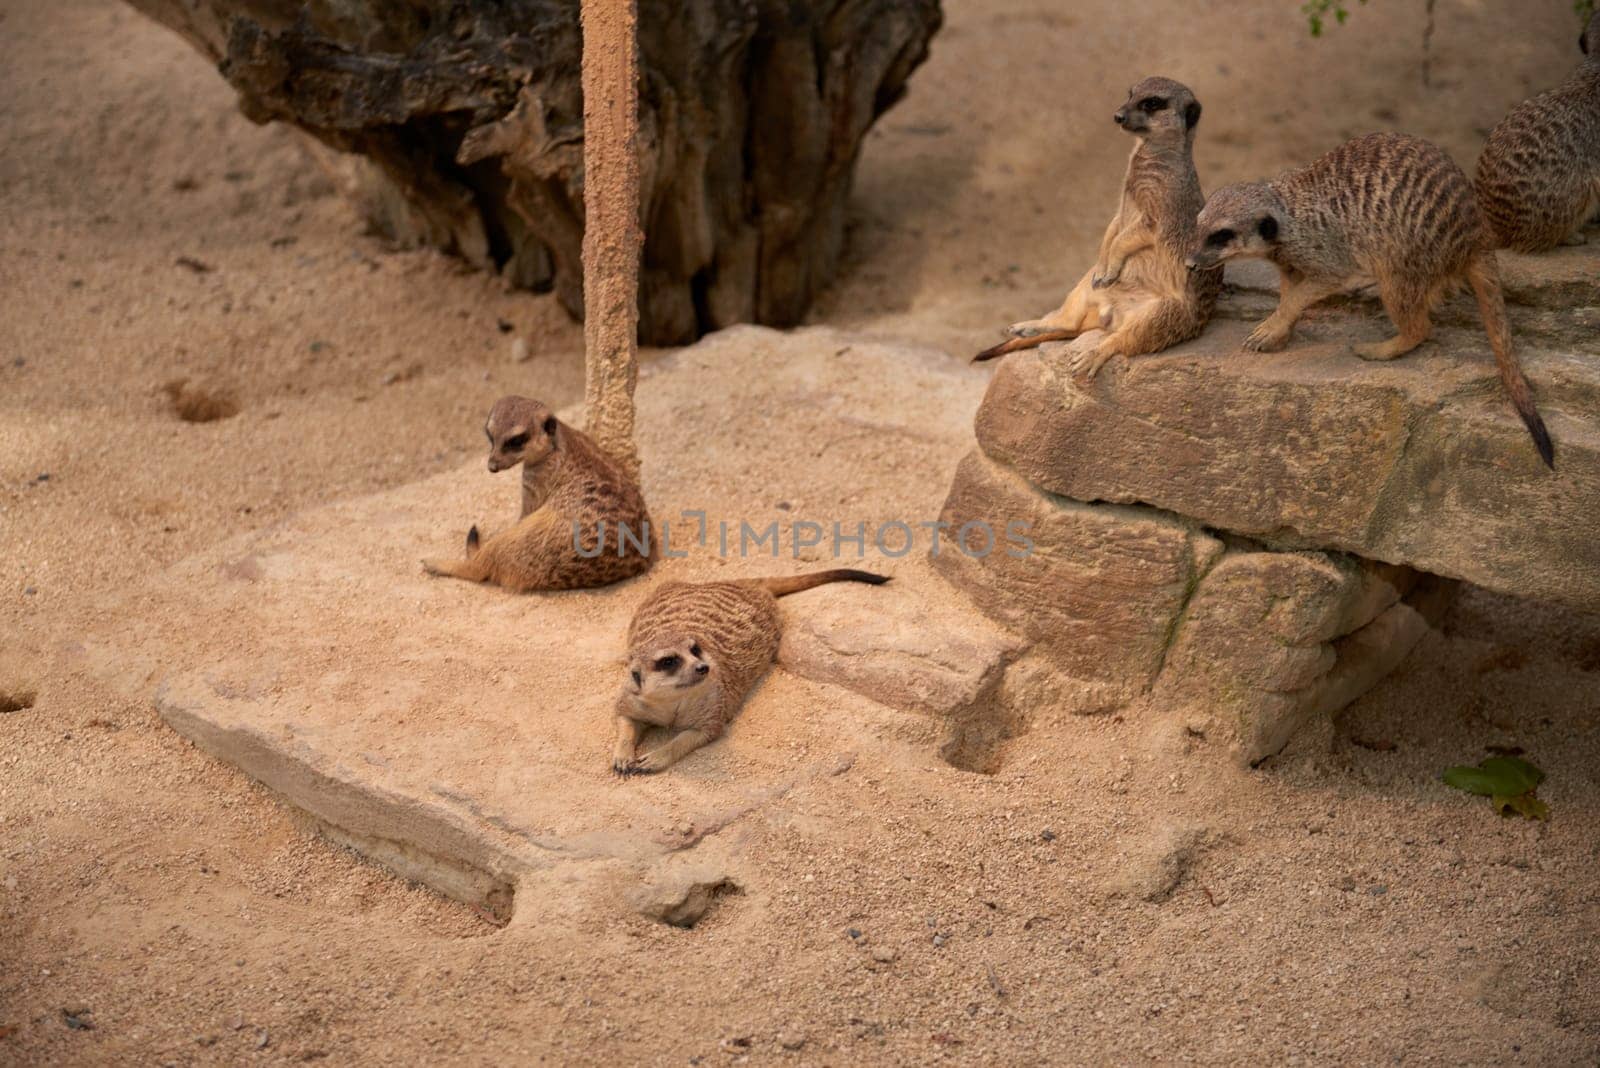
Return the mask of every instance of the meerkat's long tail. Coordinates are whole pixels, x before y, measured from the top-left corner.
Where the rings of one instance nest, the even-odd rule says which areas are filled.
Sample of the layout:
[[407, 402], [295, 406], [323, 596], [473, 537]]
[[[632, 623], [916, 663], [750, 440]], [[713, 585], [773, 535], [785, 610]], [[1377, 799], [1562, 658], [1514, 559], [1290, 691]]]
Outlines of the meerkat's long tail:
[[1062, 329], [1044, 332], [1030, 336], [1012, 338], [983, 351], [974, 356], [972, 362], [981, 362], [997, 358], [1012, 352], [1033, 348], [1047, 342], [1073, 339], [1078, 336], [1079, 331]]
[[759, 579], [754, 581], [777, 597], [781, 597], [830, 583], [846, 581], [880, 585], [890, 581], [890, 577], [853, 569], [834, 569], [804, 575], [780, 578]]
[[1553, 446], [1544, 422], [1535, 405], [1530, 388], [1513, 353], [1511, 335], [1495, 258], [1493, 251], [1483, 251], [1475, 255], [1468, 267], [1467, 276], [1474, 293], [1495, 357], [1500, 376], [1514, 406], [1532, 437], [1541, 458], [1549, 468], [1554, 469]]

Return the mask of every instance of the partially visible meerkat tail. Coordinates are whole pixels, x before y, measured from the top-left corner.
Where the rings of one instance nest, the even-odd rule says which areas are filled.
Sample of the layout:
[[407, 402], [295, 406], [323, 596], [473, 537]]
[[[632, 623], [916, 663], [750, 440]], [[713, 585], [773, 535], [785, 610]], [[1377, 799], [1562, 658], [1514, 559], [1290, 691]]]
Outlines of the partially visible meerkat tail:
[[755, 584], [763, 587], [778, 598], [829, 583], [848, 581], [880, 585], [890, 581], [890, 577], [854, 569], [835, 569], [799, 576], [753, 580]]
[[470, 527], [466, 537], [466, 555], [470, 558], [476, 554], [480, 545], [480, 535], [477, 527], [474, 525]]
[[1530, 387], [1513, 354], [1511, 335], [1493, 251], [1484, 251], [1476, 254], [1469, 263], [1467, 276], [1474, 293], [1495, 357], [1500, 376], [1514, 406], [1533, 439], [1540, 456], [1547, 466], [1553, 470], [1553, 445], [1543, 420], [1535, 406]]
[[1032, 336], [1012, 338], [981, 352], [974, 356], [972, 362], [980, 362], [994, 359], [1012, 352], [1033, 348], [1047, 342], [1073, 339], [1078, 336], [1079, 331], [1063, 329], [1043, 332]]

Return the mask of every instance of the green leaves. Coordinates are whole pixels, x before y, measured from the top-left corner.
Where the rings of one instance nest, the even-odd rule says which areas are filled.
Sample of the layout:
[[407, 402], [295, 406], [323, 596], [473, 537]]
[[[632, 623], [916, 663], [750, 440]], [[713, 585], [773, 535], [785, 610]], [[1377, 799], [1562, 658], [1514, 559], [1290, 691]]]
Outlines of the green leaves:
[[1545, 776], [1541, 769], [1517, 757], [1497, 756], [1485, 759], [1477, 767], [1457, 766], [1446, 768], [1441, 777], [1446, 784], [1472, 794], [1490, 797], [1494, 809], [1503, 816], [1518, 814], [1528, 819], [1549, 820], [1549, 806], [1534, 796], [1534, 791]]
[[[1326, 20], [1330, 17], [1341, 26], [1348, 19], [1349, 12], [1343, 0], [1308, 0], [1301, 6], [1301, 11], [1307, 18], [1310, 32], [1313, 37], [1321, 37], [1326, 24]], [[1359, 0], [1364, 5], [1367, 0]]]
[[1544, 773], [1529, 762], [1515, 757], [1498, 756], [1486, 759], [1476, 767], [1457, 766], [1446, 769], [1442, 777], [1446, 784], [1479, 796], [1516, 795], [1533, 791], [1544, 777]]

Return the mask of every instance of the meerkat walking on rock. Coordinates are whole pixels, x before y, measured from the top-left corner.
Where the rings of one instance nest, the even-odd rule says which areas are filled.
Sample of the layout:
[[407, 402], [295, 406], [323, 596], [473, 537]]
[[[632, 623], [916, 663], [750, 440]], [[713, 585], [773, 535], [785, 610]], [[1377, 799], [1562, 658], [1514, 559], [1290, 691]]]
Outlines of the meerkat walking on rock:
[[[829, 583], [847, 581], [882, 584], [889, 578], [863, 571], [839, 569], [788, 578], [700, 583], [667, 582], [650, 595], [636, 613], [628, 632], [628, 678], [617, 700], [617, 737], [612, 758], [612, 769], [620, 774], [657, 773], [718, 737], [777, 655], [782, 628], [776, 598]], [[671, 740], [641, 757], [637, 745], [650, 725], [677, 730]]]
[[543, 403], [508, 395], [494, 404], [484, 428], [490, 444], [489, 471], [496, 472], [522, 464], [522, 518], [513, 526], [481, 542], [476, 525], [467, 534], [467, 558], [457, 561], [423, 561], [428, 574], [496, 584], [514, 592], [599, 587], [639, 574], [651, 565], [654, 553], [648, 513], [637, 484], [585, 434], [561, 422]]
[[1518, 105], [1494, 128], [1478, 161], [1475, 184], [1480, 206], [1497, 246], [1521, 252], [1545, 252], [1561, 244], [1583, 244], [1586, 238], [1581, 229], [1600, 210], [1600, 12], [1591, 17], [1579, 41], [1585, 60], [1564, 84]]
[[1113, 121], [1139, 140], [1129, 159], [1120, 205], [1104, 235], [1096, 263], [1056, 311], [1040, 319], [1014, 324], [1008, 331], [1014, 338], [977, 355], [982, 361], [1055, 340], [1074, 339], [1070, 369], [1093, 376], [1109, 358], [1155, 353], [1198, 335], [1210, 319], [1221, 288], [1222, 270], [1187, 271], [1183, 261], [1192, 243], [1195, 219], [1205, 200], [1191, 154], [1202, 107], [1188, 87], [1166, 78], [1150, 77], [1135, 85]]
[[1432, 307], [1464, 281], [1473, 288], [1503, 383], [1545, 463], [1553, 467], [1553, 446], [1515, 357], [1494, 254], [1471, 187], [1461, 169], [1438, 146], [1408, 135], [1381, 133], [1353, 139], [1309, 165], [1268, 182], [1238, 183], [1214, 192], [1200, 214], [1198, 242], [1188, 262], [1196, 269], [1209, 270], [1234, 257], [1264, 258], [1276, 264], [1282, 278], [1278, 308], [1245, 339], [1246, 349], [1273, 352], [1285, 345], [1304, 310], [1329, 296], [1375, 282], [1385, 309], [1400, 333], [1386, 342], [1356, 346], [1357, 353], [1368, 360], [1390, 360], [1411, 351], [1430, 336]]

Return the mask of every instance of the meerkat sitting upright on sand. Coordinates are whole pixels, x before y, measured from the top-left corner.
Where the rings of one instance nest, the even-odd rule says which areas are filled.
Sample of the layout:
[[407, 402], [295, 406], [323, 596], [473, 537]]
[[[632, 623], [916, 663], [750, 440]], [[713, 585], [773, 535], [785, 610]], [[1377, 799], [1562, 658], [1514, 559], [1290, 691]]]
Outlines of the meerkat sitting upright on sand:
[[649, 518], [641, 492], [620, 466], [581, 431], [562, 423], [543, 403], [510, 395], [494, 403], [484, 429], [490, 443], [489, 471], [496, 472], [522, 464], [522, 517], [515, 525], [480, 542], [477, 526], [468, 531], [466, 559], [457, 561], [423, 561], [428, 574], [496, 584], [514, 592], [600, 587], [648, 570], [654, 557]]
[[1069, 365], [1073, 371], [1094, 375], [1110, 357], [1152, 354], [1197, 336], [1211, 317], [1221, 288], [1222, 270], [1186, 271], [1184, 260], [1192, 244], [1195, 220], [1205, 200], [1191, 154], [1202, 106], [1186, 86], [1166, 78], [1150, 77], [1135, 85], [1113, 121], [1139, 139], [1129, 159], [1119, 208], [1105, 232], [1095, 266], [1079, 282], [1058, 310], [1042, 318], [1014, 324], [1008, 331], [1014, 338], [978, 354], [975, 360], [985, 360], [1054, 340], [1075, 339]]
[[1288, 343], [1295, 323], [1308, 307], [1328, 297], [1375, 281], [1385, 309], [1400, 333], [1385, 342], [1356, 346], [1356, 353], [1368, 360], [1389, 360], [1410, 352], [1430, 336], [1432, 307], [1465, 280], [1473, 289], [1505, 388], [1547, 465], [1553, 466], [1553, 447], [1513, 352], [1496, 260], [1469, 181], [1454, 161], [1436, 145], [1405, 134], [1379, 133], [1353, 139], [1307, 166], [1266, 182], [1237, 183], [1214, 192], [1198, 219], [1198, 242], [1188, 262], [1196, 269], [1212, 269], [1230, 258], [1267, 258], [1281, 274], [1279, 307], [1246, 338], [1245, 349], [1273, 352]]
[[1594, 218], [1600, 206], [1600, 12], [1592, 15], [1579, 41], [1585, 60], [1564, 84], [1518, 105], [1494, 128], [1478, 161], [1475, 183], [1479, 204], [1497, 246], [1521, 252], [1543, 252], [1562, 244], [1584, 244], [1583, 226]]
[[[694, 584], [669, 581], [651, 594], [637, 611], [627, 632], [629, 676], [617, 700], [617, 737], [612, 757], [612, 769], [621, 774], [658, 773], [719, 736], [776, 657], [782, 631], [776, 598], [842, 580], [881, 585], [889, 578], [858, 570], [838, 569], [789, 578], [742, 580]], [[644, 732], [653, 725], [678, 731], [669, 741], [641, 757], [636, 751]]]

